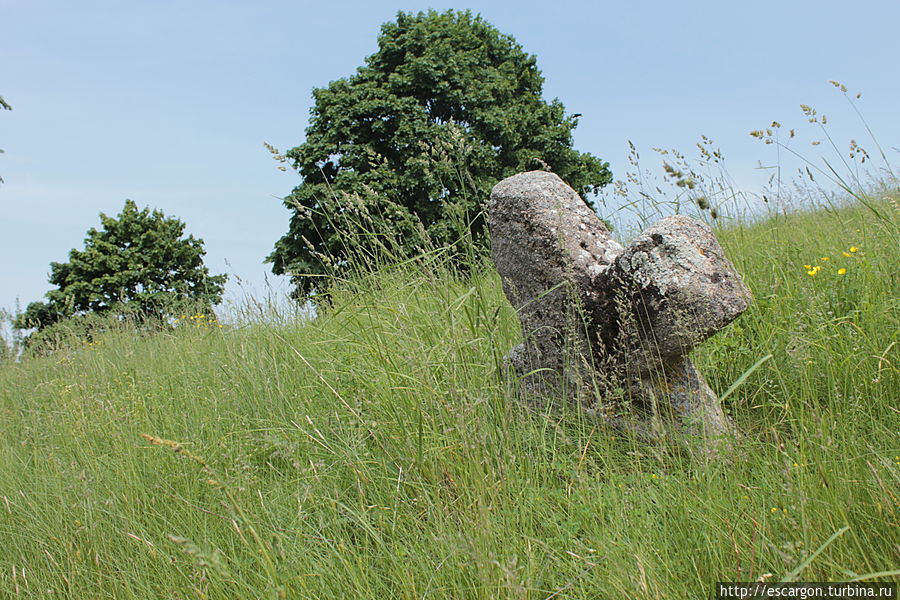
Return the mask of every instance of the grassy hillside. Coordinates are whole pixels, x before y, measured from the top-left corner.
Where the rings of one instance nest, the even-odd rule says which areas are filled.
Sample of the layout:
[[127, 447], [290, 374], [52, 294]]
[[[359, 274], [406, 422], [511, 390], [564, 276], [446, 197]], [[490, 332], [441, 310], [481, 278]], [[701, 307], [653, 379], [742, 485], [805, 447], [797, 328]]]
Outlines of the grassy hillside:
[[900, 441], [900, 376], [897, 211], [885, 204], [880, 219], [865, 207], [791, 215], [719, 232], [721, 242], [755, 294], [752, 309], [695, 353], [695, 360], [719, 395], [751, 371], [724, 401], [744, 435], [718, 458], [688, 458], [676, 446], [638, 444], [570, 414], [534, 414], [512, 400], [512, 385], [499, 376], [503, 354], [518, 341], [518, 322], [488, 266], [461, 278], [432, 263], [395, 267], [334, 289], [333, 308], [313, 322], [222, 327], [189, 317], [174, 333], [145, 335], [124, 331], [49, 357], [0, 366], [0, 596], [12, 598], [708, 598], [714, 581], [866, 579], [900, 568]]

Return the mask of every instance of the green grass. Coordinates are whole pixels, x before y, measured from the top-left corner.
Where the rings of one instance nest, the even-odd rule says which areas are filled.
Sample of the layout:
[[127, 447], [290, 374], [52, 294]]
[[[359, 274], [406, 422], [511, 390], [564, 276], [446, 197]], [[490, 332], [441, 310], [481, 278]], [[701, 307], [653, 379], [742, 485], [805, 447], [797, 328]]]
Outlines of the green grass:
[[[843, 580], [900, 569], [900, 489], [897, 212], [885, 204], [881, 220], [865, 207], [795, 214], [718, 232], [724, 248], [754, 292], [754, 304], [741, 318], [695, 352], [695, 361], [720, 395], [764, 356], [773, 356], [749, 374], [724, 403], [744, 435], [716, 458], [688, 457], [674, 445], [645, 445], [585, 422], [578, 413], [535, 414], [514, 401], [510, 383], [501, 377], [503, 354], [518, 341], [518, 322], [488, 266], [458, 277], [437, 264], [405, 264], [336, 287], [332, 309], [315, 320], [284, 325], [261, 322], [238, 328], [191, 325], [151, 336], [121, 331], [53, 356], [0, 366], [0, 596], [12, 598], [697, 598], [711, 595], [713, 582], [759, 579]], [[811, 554], [844, 528], [807, 566]], [[804, 264], [823, 268], [810, 277]]]

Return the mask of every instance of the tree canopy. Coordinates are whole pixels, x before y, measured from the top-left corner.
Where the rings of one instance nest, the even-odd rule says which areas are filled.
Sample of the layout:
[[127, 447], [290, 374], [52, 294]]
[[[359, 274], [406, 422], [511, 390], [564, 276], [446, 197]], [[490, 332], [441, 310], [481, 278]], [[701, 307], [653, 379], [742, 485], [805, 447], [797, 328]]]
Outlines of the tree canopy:
[[100, 213], [101, 229], [91, 228], [87, 233], [83, 250], [71, 249], [68, 262], [51, 263], [50, 283], [57, 287], [46, 294], [47, 302], [32, 302], [14, 323], [17, 329], [43, 329], [65, 318], [86, 313], [111, 314], [134, 314], [150, 317], [165, 318], [188, 306], [209, 310], [221, 300], [227, 275], [211, 275], [203, 263], [204, 249], [202, 240], [190, 236], [183, 238], [185, 223], [175, 218], [167, 217], [160, 211], [147, 208], [139, 210], [133, 201], [127, 199], [123, 210], [116, 218]]
[[353, 245], [375, 243], [371, 235], [349, 239], [342, 227], [348, 224], [391, 230], [406, 243], [407, 250], [416, 250], [425, 237], [441, 245], [453, 243], [461, 220], [476, 240], [484, 240], [485, 219], [480, 214], [492, 186], [504, 177], [545, 164], [589, 200], [588, 196], [612, 180], [608, 165], [595, 156], [572, 149], [572, 133], [579, 115], [567, 115], [560, 100], [545, 101], [542, 97], [543, 79], [534, 56], [526, 53], [512, 37], [501, 33], [479, 16], [451, 10], [444, 12], [399, 13], [395, 21], [382, 25], [377, 49], [354, 74], [313, 91], [314, 105], [305, 141], [284, 154], [303, 179], [284, 202], [293, 211], [288, 231], [277, 243], [269, 259], [276, 274], [291, 274], [299, 294], [314, 288], [315, 277], [344, 262]]

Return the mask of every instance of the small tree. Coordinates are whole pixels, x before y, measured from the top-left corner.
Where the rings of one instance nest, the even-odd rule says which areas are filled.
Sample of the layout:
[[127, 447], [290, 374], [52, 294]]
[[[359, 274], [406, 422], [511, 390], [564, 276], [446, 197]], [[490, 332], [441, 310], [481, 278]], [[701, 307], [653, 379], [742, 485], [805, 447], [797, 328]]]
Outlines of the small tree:
[[203, 263], [203, 241], [190, 236], [182, 238], [186, 225], [178, 219], [166, 217], [161, 211], [139, 210], [133, 201], [126, 200], [123, 211], [115, 218], [100, 214], [102, 229], [91, 228], [88, 232], [83, 250], [72, 249], [66, 263], [51, 263], [50, 283], [57, 287], [46, 294], [47, 302], [33, 302], [15, 319], [16, 329], [43, 329], [68, 317], [90, 313], [118, 316], [133, 315], [162, 319], [174, 314], [186, 306], [208, 310], [221, 301], [227, 275], [211, 275]]
[[[310, 291], [318, 275], [346, 262], [352, 248], [339, 226], [364, 208], [368, 222], [393, 231], [415, 251], [423, 236], [440, 245], [450, 244], [459, 233], [458, 223], [463, 221], [475, 240], [485, 240], [485, 222], [480, 213], [493, 185], [502, 178], [544, 164], [586, 197], [612, 180], [607, 163], [572, 148], [572, 132], [580, 115], [567, 115], [560, 100], [546, 101], [541, 97], [543, 80], [533, 55], [526, 54], [516, 41], [471, 12], [398, 13], [396, 21], [383, 24], [377, 50], [354, 75], [313, 91], [315, 103], [304, 143], [277, 157], [293, 164], [303, 180], [284, 201], [293, 212], [288, 231], [277, 243], [269, 259], [276, 274], [291, 274], [300, 294]], [[452, 147], [452, 169], [442, 168], [435, 157]], [[361, 235], [354, 243], [378, 243], [378, 236]]]

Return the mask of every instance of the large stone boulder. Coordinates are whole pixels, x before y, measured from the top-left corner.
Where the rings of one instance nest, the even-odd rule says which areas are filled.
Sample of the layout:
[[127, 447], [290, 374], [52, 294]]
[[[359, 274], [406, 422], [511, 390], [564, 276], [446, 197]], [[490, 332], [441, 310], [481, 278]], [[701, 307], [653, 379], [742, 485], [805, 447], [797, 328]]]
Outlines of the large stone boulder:
[[731, 430], [715, 395], [688, 359], [690, 350], [739, 316], [750, 304], [751, 294], [727, 259], [709, 227], [685, 216], [663, 218], [623, 248], [577, 193], [552, 172], [532, 171], [504, 179], [493, 188], [489, 209], [492, 256], [502, 280], [504, 292], [519, 314], [524, 342], [510, 352], [509, 359], [531, 400], [541, 404], [559, 399], [577, 402], [591, 415], [645, 435], [656, 436], [675, 420], [687, 431], [718, 435]]

